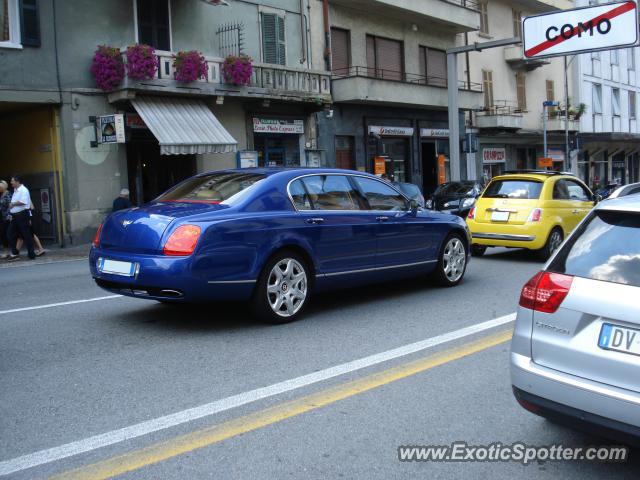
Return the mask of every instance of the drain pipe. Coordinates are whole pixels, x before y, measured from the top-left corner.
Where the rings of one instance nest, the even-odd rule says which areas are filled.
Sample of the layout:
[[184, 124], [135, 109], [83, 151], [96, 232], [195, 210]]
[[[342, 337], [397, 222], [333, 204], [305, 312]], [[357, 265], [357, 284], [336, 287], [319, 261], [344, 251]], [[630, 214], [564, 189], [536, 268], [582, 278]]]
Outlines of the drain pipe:
[[300, 60], [300, 64], [304, 65], [307, 60], [307, 53], [306, 24], [304, 10], [304, 0], [299, 0], [300, 14], [300, 24], [301, 42], [301, 46], [302, 56]]
[[330, 49], [331, 41], [330, 35], [329, 12], [329, 7], [328, 0], [323, 0], [323, 19], [325, 35], [325, 62], [326, 70], [330, 72], [332, 68], [331, 55], [331, 47]]

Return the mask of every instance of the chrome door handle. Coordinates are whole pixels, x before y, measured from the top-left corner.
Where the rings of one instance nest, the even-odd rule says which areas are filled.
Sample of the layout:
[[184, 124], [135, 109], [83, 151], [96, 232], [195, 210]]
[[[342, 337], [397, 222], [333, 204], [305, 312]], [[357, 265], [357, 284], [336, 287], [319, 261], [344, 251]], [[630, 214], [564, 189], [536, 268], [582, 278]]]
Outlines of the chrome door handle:
[[571, 213], [575, 214], [579, 213], [579, 210], [577, 209], [575, 209], [571, 211], [573, 212]]
[[389, 220], [391, 218], [387, 216], [380, 216], [375, 219], [380, 222], [385, 222]]
[[324, 218], [321, 218], [317, 217], [315, 218], [310, 218], [305, 220], [306, 223], [311, 224], [321, 224], [324, 222]]

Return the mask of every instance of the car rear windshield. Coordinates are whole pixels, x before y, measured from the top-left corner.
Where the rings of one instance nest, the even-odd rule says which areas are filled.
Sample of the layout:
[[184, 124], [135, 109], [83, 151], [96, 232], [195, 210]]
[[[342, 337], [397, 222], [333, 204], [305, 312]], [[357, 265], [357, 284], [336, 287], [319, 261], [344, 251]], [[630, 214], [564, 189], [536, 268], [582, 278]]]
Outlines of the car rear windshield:
[[490, 183], [483, 195], [484, 198], [501, 198], [524, 199], [539, 199], [543, 184], [542, 182], [527, 180], [495, 180]]
[[219, 204], [220, 203], [231, 203], [243, 192], [265, 178], [265, 175], [253, 173], [224, 172], [194, 177], [181, 183], [156, 199], [156, 201], [163, 202], [180, 202], [203, 203]]
[[438, 187], [434, 193], [434, 195], [470, 195], [474, 193], [474, 183], [460, 182], [450, 182], [442, 184]]
[[589, 219], [562, 249], [550, 265], [549, 270], [555, 272], [593, 279], [636, 286], [640, 286], [640, 213], [634, 213], [598, 210], [593, 213]]

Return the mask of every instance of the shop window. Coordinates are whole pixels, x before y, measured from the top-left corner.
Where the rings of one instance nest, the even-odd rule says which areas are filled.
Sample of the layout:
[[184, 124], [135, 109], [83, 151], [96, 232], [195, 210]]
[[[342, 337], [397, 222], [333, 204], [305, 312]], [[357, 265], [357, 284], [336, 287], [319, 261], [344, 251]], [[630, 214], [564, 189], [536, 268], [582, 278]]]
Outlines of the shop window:
[[331, 42], [332, 64], [332, 72], [338, 75], [348, 75], [351, 66], [350, 43], [350, 32], [351, 31], [332, 27], [331, 30]]
[[447, 83], [447, 64], [446, 51], [421, 46], [419, 48], [419, 61], [420, 67], [421, 83], [435, 86], [446, 87]]
[[336, 156], [336, 168], [354, 170], [356, 169], [354, 154], [354, 138], [350, 136], [336, 136], [335, 140]]
[[286, 65], [286, 45], [285, 22], [284, 16], [274, 13], [263, 12], [261, 15], [262, 37], [262, 49], [263, 61], [266, 63], [280, 65]]
[[384, 38], [371, 35], [367, 35], [366, 40], [366, 46], [367, 68], [368, 76], [378, 78], [393, 80], [404, 80], [404, 46], [402, 41]]
[[153, 46], [155, 49], [163, 51], [171, 51], [170, 16], [170, 11], [169, 0], [136, 0], [136, 6], [138, 34], [138, 42]]

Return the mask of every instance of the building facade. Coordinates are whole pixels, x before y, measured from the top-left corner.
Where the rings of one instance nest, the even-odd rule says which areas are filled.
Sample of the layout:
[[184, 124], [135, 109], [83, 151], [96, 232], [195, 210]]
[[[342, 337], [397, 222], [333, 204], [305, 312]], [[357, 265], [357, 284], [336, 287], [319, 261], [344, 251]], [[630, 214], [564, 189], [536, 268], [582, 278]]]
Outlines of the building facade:
[[[640, 181], [640, 126], [637, 120], [638, 98], [640, 94], [640, 76], [638, 72], [638, 47], [588, 53], [576, 56], [572, 63], [572, 77], [573, 87], [579, 100], [585, 107], [585, 113], [580, 119], [579, 149], [576, 172], [582, 179], [595, 188], [612, 183], [622, 184]], [[586, 6], [599, 3], [586, 0], [576, 0], [576, 6]]]
[[[567, 168], [565, 141], [565, 70], [562, 58], [538, 60], [525, 60], [520, 44], [475, 52], [469, 53], [470, 75], [472, 81], [483, 83], [483, 99], [467, 118], [467, 128], [477, 133], [478, 143], [476, 151], [468, 155], [469, 171], [475, 173], [474, 177], [486, 182], [492, 177], [510, 169], [536, 169], [539, 157], [552, 158], [554, 168], [561, 170]], [[479, 30], [468, 35], [467, 42], [484, 42], [522, 36], [522, 21], [524, 17], [558, 9], [574, 8], [570, 0], [482, 0], [480, 4], [481, 22]], [[572, 140], [578, 128], [578, 106], [572, 103], [572, 86], [569, 80], [569, 129]], [[543, 108], [544, 101], [560, 102], [557, 107]], [[548, 149], [544, 152], [544, 126], [546, 122]]]
[[[330, 165], [387, 175], [395, 180], [415, 183], [429, 194], [449, 173], [449, 156], [447, 106], [447, 74], [445, 50], [456, 45], [457, 34], [478, 29], [479, 13], [475, 4], [468, 2], [433, 0], [409, 2], [399, 0], [369, 1], [329, 0], [325, 2], [312, 2], [313, 18], [322, 18], [321, 9], [327, 7], [326, 24], [315, 23], [312, 35], [314, 67], [332, 69], [332, 110], [316, 113], [319, 146], [325, 153]], [[461, 109], [468, 110], [481, 103], [480, 83], [471, 84], [461, 77], [459, 83]]]
[[[133, 203], [145, 203], [182, 179], [200, 171], [251, 165], [313, 165], [321, 163], [321, 152], [317, 151], [315, 113], [331, 103], [328, 72], [312, 70], [309, 11], [313, 0], [228, 1], [228, 7], [201, 0], [117, 0], [110, 2], [35, 0], [0, 0], [4, 30], [0, 51], [0, 124], [7, 127], [0, 134], [3, 177], [15, 172], [27, 173], [26, 184], [37, 193], [49, 186], [50, 206], [34, 205], [44, 216], [48, 208], [57, 229], [49, 238], [74, 244], [89, 241], [121, 188], [130, 188]], [[120, 48], [139, 43], [153, 46], [157, 55], [159, 68], [153, 79], [137, 80], [126, 75], [120, 84], [106, 92], [98, 88], [89, 68], [98, 45]], [[175, 80], [174, 54], [180, 51], [200, 51], [206, 60], [207, 77], [184, 85]], [[252, 57], [253, 72], [248, 86], [234, 86], [222, 77], [224, 57], [241, 54]], [[123, 143], [100, 143], [99, 116], [122, 115]]]

